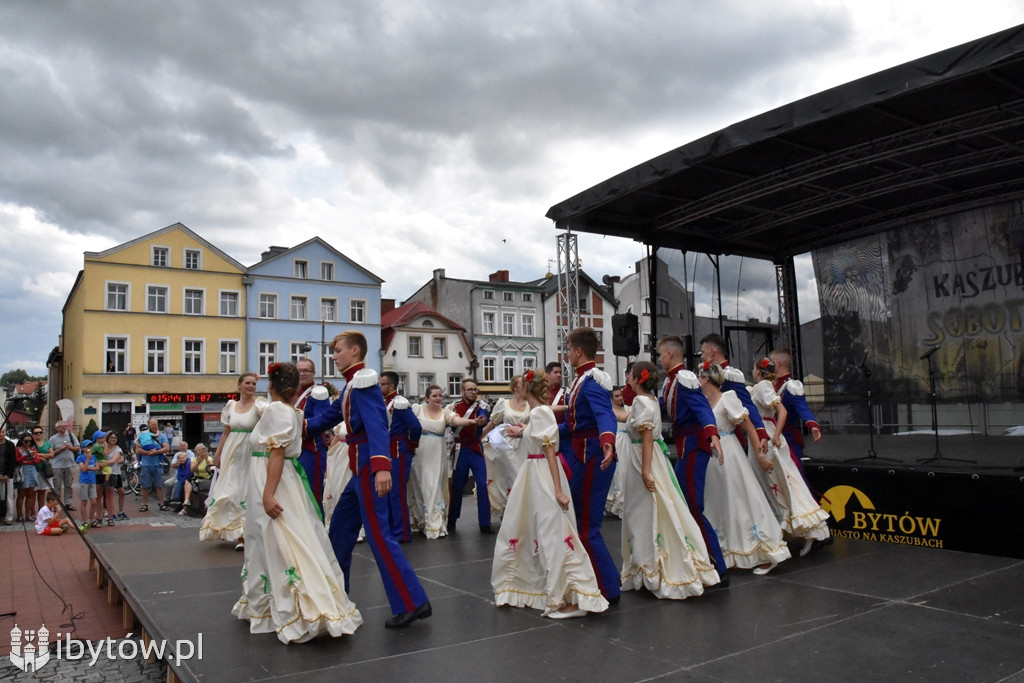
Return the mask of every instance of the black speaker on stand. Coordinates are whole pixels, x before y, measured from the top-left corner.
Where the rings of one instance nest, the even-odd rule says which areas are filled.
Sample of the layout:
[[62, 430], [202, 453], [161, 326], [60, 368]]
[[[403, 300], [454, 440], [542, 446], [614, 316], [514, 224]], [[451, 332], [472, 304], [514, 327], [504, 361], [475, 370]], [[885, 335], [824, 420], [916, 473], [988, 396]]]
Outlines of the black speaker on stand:
[[612, 338], [612, 349], [613, 355], [627, 357], [639, 355], [640, 350], [639, 335], [639, 318], [632, 313], [614, 314], [611, 320], [613, 337]]

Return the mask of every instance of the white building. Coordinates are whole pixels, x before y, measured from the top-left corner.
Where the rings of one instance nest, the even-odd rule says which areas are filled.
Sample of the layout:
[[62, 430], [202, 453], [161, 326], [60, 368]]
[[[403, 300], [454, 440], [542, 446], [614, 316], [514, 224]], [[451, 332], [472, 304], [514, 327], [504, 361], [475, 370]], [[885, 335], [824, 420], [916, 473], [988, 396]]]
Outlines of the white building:
[[385, 299], [382, 303], [381, 329], [382, 369], [396, 372], [401, 380], [399, 391], [415, 402], [424, 399], [427, 387], [434, 383], [444, 388], [446, 397], [459, 396], [463, 378], [472, 374], [474, 357], [463, 327], [420, 301], [414, 301], [394, 309], [394, 301]]

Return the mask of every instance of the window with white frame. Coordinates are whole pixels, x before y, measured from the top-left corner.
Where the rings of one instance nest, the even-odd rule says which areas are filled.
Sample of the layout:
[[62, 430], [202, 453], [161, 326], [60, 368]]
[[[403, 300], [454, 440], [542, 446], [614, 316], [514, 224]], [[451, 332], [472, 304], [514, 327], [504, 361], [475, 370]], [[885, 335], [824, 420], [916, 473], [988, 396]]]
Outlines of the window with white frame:
[[[403, 394], [410, 389], [409, 382], [407, 374], [399, 373], [399, 385], [397, 388], [398, 392]], [[426, 398], [424, 397], [415, 397], [418, 398]]]
[[293, 296], [290, 299], [290, 319], [295, 320], [307, 320], [307, 297]]
[[202, 374], [203, 370], [203, 340], [193, 339], [185, 339], [183, 342], [183, 374]]
[[330, 262], [320, 262], [320, 279], [326, 281], [334, 281], [334, 263]]
[[495, 382], [496, 366], [496, 358], [492, 356], [488, 356], [483, 358], [483, 381], [488, 382]]
[[350, 302], [350, 322], [357, 323], [362, 323], [366, 322], [366, 300], [351, 299]]
[[485, 300], [494, 300], [495, 296], [495, 292], [492, 290], [482, 290], [482, 298]]
[[417, 335], [410, 335], [408, 338], [408, 357], [422, 357], [422, 338]]
[[155, 267], [169, 267], [169, 248], [163, 247], [153, 246], [151, 253], [151, 265]]
[[228, 374], [233, 375], [238, 373], [239, 361], [238, 363], [239, 351], [239, 342], [235, 340], [220, 340], [219, 345], [218, 372], [221, 374]]
[[126, 283], [117, 283], [107, 282], [106, 305], [106, 310], [117, 311], [127, 311], [129, 302], [129, 285]]
[[447, 384], [448, 388], [447, 394], [451, 396], [458, 396], [461, 392], [461, 385], [463, 377], [461, 374], [448, 374], [448, 380]]
[[302, 349], [306, 345], [302, 342], [291, 342], [289, 348], [289, 362], [295, 364], [299, 360], [307, 357], [307, 352]]
[[293, 277], [300, 279], [308, 279], [308, 261], [304, 260], [295, 260], [293, 263]]
[[420, 373], [418, 376], [419, 395], [425, 396], [428, 388], [435, 383], [435, 375], [431, 373]]
[[447, 347], [447, 339], [444, 337], [433, 337], [432, 343], [433, 347], [433, 358], [448, 358]]
[[277, 354], [277, 346], [276, 342], [260, 342], [258, 345], [258, 371], [261, 376], [266, 376], [269, 365], [275, 362]]
[[184, 249], [184, 268], [190, 270], [201, 270], [201, 251], [196, 249]]
[[184, 289], [183, 312], [186, 315], [202, 315], [204, 311], [203, 303], [204, 295], [203, 290], [195, 289]]
[[525, 302], [532, 302], [533, 300], [533, 293], [531, 292], [523, 292], [522, 295], [522, 301]]
[[261, 293], [259, 296], [259, 309], [258, 313], [260, 318], [270, 318], [272, 319], [277, 317], [277, 303], [278, 299], [276, 294]]
[[337, 321], [337, 300], [332, 298], [321, 298], [320, 303], [320, 320], [326, 322], [333, 322]]
[[151, 285], [147, 287], [147, 313], [168, 313], [168, 287], [164, 286], [155, 286]]
[[521, 328], [522, 336], [526, 337], [530, 337], [534, 336], [534, 314], [522, 314], [521, 319]]
[[503, 357], [503, 381], [509, 382], [515, 374], [516, 360], [514, 357]]
[[325, 378], [332, 378], [337, 376], [337, 370], [336, 365], [333, 360], [333, 356], [332, 352], [328, 347], [328, 345], [324, 345], [321, 360], [322, 376]]
[[524, 373], [531, 369], [536, 369], [536, 357], [532, 356], [524, 356], [522, 366], [523, 364], [523, 371]]
[[491, 335], [495, 334], [495, 318], [496, 314], [493, 312], [488, 312], [486, 311], [482, 313], [482, 334], [487, 334]]
[[515, 314], [511, 313], [502, 313], [502, 335], [507, 336], [515, 336]]
[[125, 337], [107, 337], [105, 356], [107, 373], [123, 373], [127, 372], [128, 366], [128, 339]]
[[167, 338], [146, 338], [146, 374], [167, 374], [167, 346], [168, 342]]
[[502, 293], [503, 295], [503, 301], [507, 302], [511, 302], [514, 301], [514, 292], [508, 291]]
[[238, 317], [239, 311], [239, 293], [232, 291], [220, 291], [220, 301], [219, 312], [220, 316], [229, 317]]

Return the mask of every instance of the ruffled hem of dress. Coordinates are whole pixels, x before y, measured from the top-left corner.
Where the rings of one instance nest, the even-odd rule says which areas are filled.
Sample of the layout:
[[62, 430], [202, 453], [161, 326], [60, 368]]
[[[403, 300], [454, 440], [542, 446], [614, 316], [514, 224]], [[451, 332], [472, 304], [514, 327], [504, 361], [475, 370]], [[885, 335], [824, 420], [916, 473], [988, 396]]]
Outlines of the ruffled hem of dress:
[[783, 521], [782, 530], [793, 537], [816, 540], [824, 540], [831, 536], [827, 525], [828, 513], [819, 508], [817, 511], [794, 518], [788, 517]]
[[445, 517], [435, 515], [423, 525], [423, 533], [428, 540], [435, 540], [438, 538], [448, 536], [446, 520]]
[[787, 545], [783, 543], [775, 547], [768, 547], [761, 545], [745, 553], [723, 550], [724, 557], [729, 568], [752, 569], [758, 566], [772, 562], [779, 563], [791, 558], [791, 554]]
[[279, 640], [285, 644], [307, 642], [315, 638], [325, 635], [336, 637], [353, 634], [363, 622], [361, 615], [353, 605], [352, 610], [346, 614], [321, 614], [311, 619], [307, 618], [300, 613], [292, 616], [288, 622], [279, 626], [275, 625], [271, 614], [254, 615], [250, 613], [248, 600], [243, 596], [233, 606], [231, 613], [240, 620], [249, 621], [251, 634], [276, 633]]
[[610, 603], [598, 592], [583, 592], [571, 587], [565, 591], [561, 604], [549, 604], [547, 594], [528, 591], [515, 587], [508, 587], [495, 591], [495, 601], [497, 606], [525, 607], [542, 610], [542, 617], [568, 604], [575, 604], [581, 609], [588, 612], [602, 612], [608, 609]]
[[207, 524], [205, 519], [199, 534], [201, 541], [219, 540], [228, 541], [235, 541], [243, 536], [244, 525], [241, 521], [228, 527], [215, 528]]
[[[633, 567], [621, 576], [621, 590], [626, 591], [644, 588], [660, 599], [666, 599], [681, 600], [702, 595], [705, 587], [701, 576], [696, 577], [691, 581], [683, 583], [674, 584], [665, 579], [660, 571], [646, 572], [642, 567]], [[718, 574], [714, 571], [716, 584], [718, 581]]]

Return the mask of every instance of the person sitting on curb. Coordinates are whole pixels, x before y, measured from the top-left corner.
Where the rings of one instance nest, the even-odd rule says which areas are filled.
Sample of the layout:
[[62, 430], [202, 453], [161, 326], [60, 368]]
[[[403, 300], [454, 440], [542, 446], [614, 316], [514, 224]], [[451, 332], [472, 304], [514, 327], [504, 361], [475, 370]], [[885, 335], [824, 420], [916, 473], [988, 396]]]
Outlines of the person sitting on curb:
[[51, 492], [46, 495], [45, 505], [38, 511], [35, 522], [35, 528], [38, 535], [60, 535], [65, 532], [73, 529], [72, 523], [67, 518], [59, 516], [56, 511], [58, 504], [58, 497]]

